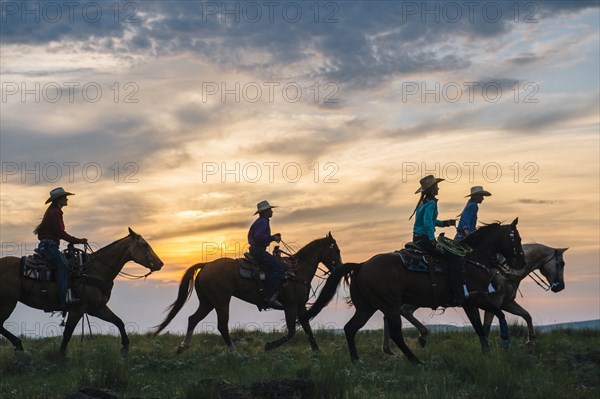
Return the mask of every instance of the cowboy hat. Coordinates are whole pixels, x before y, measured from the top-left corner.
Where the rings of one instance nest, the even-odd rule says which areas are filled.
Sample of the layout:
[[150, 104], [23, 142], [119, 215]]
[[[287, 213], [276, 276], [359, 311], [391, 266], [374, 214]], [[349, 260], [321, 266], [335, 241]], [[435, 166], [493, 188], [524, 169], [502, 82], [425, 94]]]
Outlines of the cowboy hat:
[[446, 179], [441, 178], [436, 178], [432, 175], [427, 175], [419, 181], [421, 187], [414, 193], [417, 194], [425, 191], [432, 186]]
[[50, 197], [46, 200], [46, 204], [64, 196], [73, 195], [75, 194], [67, 192], [61, 187], [59, 187], [50, 191]]
[[255, 215], [259, 213], [269, 209], [276, 208], [277, 206], [271, 206], [267, 200], [263, 200], [257, 204], [257, 211], [253, 214]]
[[482, 186], [474, 186], [472, 187], [471, 188], [471, 193], [464, 197], [471, 197], [479, 195], [484, 196], [491, 196], [491, 192], [490, 194], [489, 192], [484, 190]]

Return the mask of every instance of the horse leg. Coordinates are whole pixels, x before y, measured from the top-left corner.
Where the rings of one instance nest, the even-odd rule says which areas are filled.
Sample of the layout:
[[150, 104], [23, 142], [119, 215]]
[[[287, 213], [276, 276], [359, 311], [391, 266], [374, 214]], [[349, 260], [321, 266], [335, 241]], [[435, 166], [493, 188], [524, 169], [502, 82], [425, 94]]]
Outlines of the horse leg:
[[478, 308], [473, 305], [466, 304], [462, 306], [465, 313], [469, 319], [474, 329], [480, 340], [482, 351], [485, 353], [489, 353], [490, 351], [489, 343], [482, 324]]
[[238, 352], [230, 337], [228, 328], [229, 314], [229, 299], [225, 303], [220, 306], [216, 307], [217, 317], [217, 327], [226, 345], [231, 352]]
[[[427, 342], [426, 338], [429, 333], [428, 329], [414, 316], [414, 312], [419, 308], [412, 305], [404, 304], [400, 306], [400, 314], [415, 327], [416, 327], [420, 335], [418, 339], [420, 346], [424, 348]], [[392, 355], [394, 354], [390, 348], [389, 339], [389, 329], [387, 320], [384, 315], [384, 333], [383, 337], [382, 350], [385, 354]]]
[[65, 356], [67, 346], [71, 338], [75, 328], [79, 321], [83, 317], [83, 312], [79, 311], [70, 311], [68, 315], [67, 321], [64, 329], [62, 342], [59, 351], [62, 356]]
[[502, 309], [510, 313], [515, 315], [520, 316], [526, 321], [528, 329], [528, 339], [526, 344], [530, 346], [535, 346], [535, 341], [537, 337], [534, 328], [531, 316], [528, 311], [527, 311], [514, 301], [513, 301], [505, 305], [503, 305]]
[[355, 314], [348, 322], [344, 327], [344, 331], [346, 337], [350, 355], [352, 362], [355, 362], [359, 360], [358, 352], [356, 348], [355, 339], [356, 334], [367, 322], [372, 316], [375, 312], [375, 309], [368, 307], [357, 307], [354, 301], [355, 307]]
[[15, 348], [15, 351], [20, 352], [24, 351], [21, 340], [16, 336], [7, 330], [3, 326], [4, 322], [5, 322], [15, 309], [17, 303], [16, 301], [13, 303], [8, 303], [2, 306], [0, 310], [0, 334], [6, 338], [12, 343]]
[[296, 329], [296, 322], [298, 313], [294, 308], [284, 308], [287, 330], [287, 334], [284, 336], [274, 341], [265, 344], [265, 352], [276, 348], [284, 344], [290, 340], [295, 335]]
[[385, 354], [390, 355], [394, 355], [394, 354], [390, 347], [390, 339], [389, 324], [386, 316], [385, 315], [383, 319], [384, 323], [384, 327], [382, 345], [382, 352]]
[[484, 313], [484, 324], [483, 322], [484, 332], [487, 338], [489, 335], [494, 315], [490, 312], [486, 311]]
[[129, 350], [129, 339], [125, 327], [124, 322], [116, 315], [112, 311], [106, 304], [105, 306], [99, 309], [89, 313], [91, 315], [107, 322], [111, 323], [117, 327], [120, 333], [121, 337], [121, 343], [122, 347], [120, 352], [123, 357], [127, 357]]
[[[501, 340], [502, 338], [501, 344], [504, 349], [508, 350], [510, 345], [509, 330], [508, 324], [505, 316], [501, 309], [494, 304], [484, 300], [477, 302], [477, 307], [485, 311], [490, 312], [496, 317], [498, 318], [500, 330]], [[482, 325], [479, 317], [477, 318], [479, 325]], [[480, 315], [477, 311], [477, 316]]]
[[198, 308], [195, 313], [191, 315], [188, 319], [188, 326], [185, 338], [177, 348], [176, 354], [180, 354], [187, 350], [191, 346], [191, 342], [195, 328], [199, 322], [205, 318], [214, 308], [207, 300], [201, 300]]
[[390, 337], [396, 344], [406, 357], [414, 364], [423, 364], [412, 352], [405, 343], [402, 332], [402, 323], [400, 314], [397, 310], [393, 310], [393, 311], [385, 313], [385, 319], [387, 320], [389, 327], [389, 331]]
[[[317, 344], [314, 336], [309, 322], [305, 321], [300, 323], [305, 333], [308, 337], [309, 343], [313, 352], [319, 352], [319, 348], [318, 344]], [[301, 305], [298, 310], [298, 314], [300, 315], [306, 312], [307, 311], [305, 306]]]

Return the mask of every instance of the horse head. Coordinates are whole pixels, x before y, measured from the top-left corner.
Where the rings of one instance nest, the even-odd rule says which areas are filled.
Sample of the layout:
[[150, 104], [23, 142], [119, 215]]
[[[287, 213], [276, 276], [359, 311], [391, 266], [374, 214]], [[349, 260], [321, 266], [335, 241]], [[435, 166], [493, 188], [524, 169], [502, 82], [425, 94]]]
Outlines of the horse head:
[[131, 260], [147, 268], [151, 271], [157, 271], [161, 269], [164, 264], [144, 238], [140, 235], [136, 233], [129, 227], [129, 236], [131, 240], [129, 251], [131, 255]]
[[503, 225], [499, 223], [493, 223], [482, 227], [478, 229], [472, 234], [467, 237], [464, 242], [473, 247], [480, 247], [486, 250], [490, 256], [499, 253], [505, 258], [510, 266], [515, 269], [521, 269], [526, 265], [524, 252], [522, 247], [521, 238], [516, 226], [518, 222], [518, 217], [510, 225]]
[[551, 291], [555, 293], [562, 291], [565, 287], [564, 278], [564, 269], [565, 263], [563, 257], [564, 252], [569, 248], [555, 248], [547, 247], [547, 251], [551, 253], [546, 255], [548, 260], [540, 267], [540, 271], [547, 280], [550, 285]]
[[343, 265], [341, 257], [341, 253], [336, 241], [332, 235], [330, 231], [325, 238], [318, 240], [322, 243], [320, 246], [321, 251], [319, 257], [319, 261], [327, 267], [330, 272]]

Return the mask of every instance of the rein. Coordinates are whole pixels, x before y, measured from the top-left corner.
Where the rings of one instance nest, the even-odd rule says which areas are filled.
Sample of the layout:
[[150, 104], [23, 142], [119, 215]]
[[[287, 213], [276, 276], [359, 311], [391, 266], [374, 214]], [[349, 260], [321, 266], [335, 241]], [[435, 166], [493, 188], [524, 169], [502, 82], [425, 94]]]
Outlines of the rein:
[[[528, 276], [539, 286], [546, 291], [550, 290], [552, 286], [545, 281], [542, 277], [537, 274], [536, 270], [533, 270]], [[540, 269], [554, 259], [557, 264], [558, 262], [558, 257], [557, 259], [558, 254], [556, 250], [555, 250], [554, 254], [539, 267], [539, 269]]]
[[[140, 279], [144, 279], [148, 276], [154, 272], [152, 270], [144, 275], [134, 275], [124, 272], [121, 269], [118, 273], [118, 275], [127, 279], [134, 280]], [[110, 268], [112, 266], [107, 262], [98, 257], [96, 253], [93, 250], [89, 244], [85, 244], [86, 251], [88, 248], [91, 255], [96, 255], [93, 259], [95, 259], [99, 261]], [[119, 264], [125, 264], [125, 259], [128, 253], [126, 253], [120, 258]], [[148, 255], [146, 252], [146, 256], [148, 259]]]

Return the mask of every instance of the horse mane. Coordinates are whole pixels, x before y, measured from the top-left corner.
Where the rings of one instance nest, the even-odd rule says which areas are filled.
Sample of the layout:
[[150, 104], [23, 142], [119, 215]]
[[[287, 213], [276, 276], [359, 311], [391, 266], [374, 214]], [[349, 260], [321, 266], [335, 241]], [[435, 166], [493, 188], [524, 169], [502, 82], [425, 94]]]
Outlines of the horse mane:
[[92, 254], [97, 256], [104, 252], [108, 251], [108, 250], [112, 249], [112, 247], [123, 241], [131, 236], [132, 235], [128, 235], [111, 243], [99, 249]]
[[296, 252], [292, 257], [294, 259], [299, 259], [303, 256], [304, 256], [305, 252], [312, 252], [313, 250], [322, 240], [327, 239], [327, 237], [322, 237], [324, 238], [319, 238], [314, 240], [307, 244]]
[[502, 226], [500, 222], [496, 222], [492, 223], [484, 223], [484, 225], [476, 230], [471, 234], [470, 234], [462, 241], [469, 245], [473, 245], [477, 246], [490, 232]]

